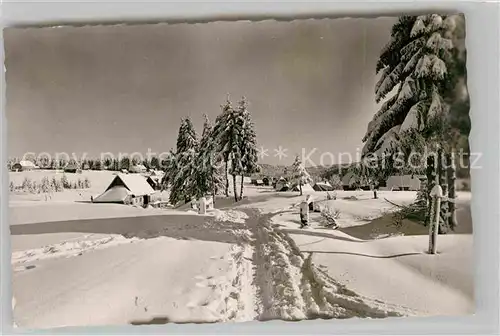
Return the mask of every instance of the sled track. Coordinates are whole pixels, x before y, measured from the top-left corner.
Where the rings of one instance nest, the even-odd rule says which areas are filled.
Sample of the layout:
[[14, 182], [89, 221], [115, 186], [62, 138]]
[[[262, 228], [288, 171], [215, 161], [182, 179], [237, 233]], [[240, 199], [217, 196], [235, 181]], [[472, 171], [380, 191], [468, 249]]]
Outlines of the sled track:
[[322, 318], [327, 319], [337, 318], [342, 319], [355, 317], [362, 318], [381, 318], [414, 315], [412, 311], [402, 307], [363, 297], [348, 289], [333, 279], [325, 272], [316, 267], [312, 261], [312, 254], [304, 256], [294, 242], [286, 233], [274, 228], [271, 223], [271, 219], [276, 213], [263, 215], [252, 209], [247, 211], [249, 218], [246, 222], [254, 237], [252, 244], [254, 249], [253, 261], [255, 266], [254, 275], [254, 284], [257, 289], [257, 305], [258, 315], [255, 319], [263, 321], [277, 319], [293, 321]]

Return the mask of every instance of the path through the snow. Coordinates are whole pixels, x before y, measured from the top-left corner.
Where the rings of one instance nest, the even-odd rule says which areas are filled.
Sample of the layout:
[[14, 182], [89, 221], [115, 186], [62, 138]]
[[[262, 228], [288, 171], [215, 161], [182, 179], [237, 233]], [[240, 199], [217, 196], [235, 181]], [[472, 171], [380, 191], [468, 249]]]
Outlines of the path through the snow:
[[333, 279], [325, 272], [316, 267], [311, 260], [311, 255], [303, 255], [290, 237], [271, 222], [271, 218], [287, 210], [264, 214], [257, 209], [244, 209], [248, 216], [246, 224], [253, 235], [252, 243], [254, 250], [253, 260], [254, 266], [254, 282], [257, 292], [257, 319], [262, 321], [277, 319], [294, 321], [306, 319], [325, 318], [349, 318], [354, 317], [377, 318], [412, 315], [413, 311], [400, 306], [390, 305], [380, 301], [363, 297], [348, 289]]

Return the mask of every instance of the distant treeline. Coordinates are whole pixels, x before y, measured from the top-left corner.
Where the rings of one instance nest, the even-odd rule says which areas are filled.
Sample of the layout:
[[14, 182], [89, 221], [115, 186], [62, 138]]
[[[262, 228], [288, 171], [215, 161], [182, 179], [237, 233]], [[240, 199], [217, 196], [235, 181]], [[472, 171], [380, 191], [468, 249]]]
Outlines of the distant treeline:
[[[152, 157], [148, 160], [140, 160], [136, 158], [124, 157], [119, 160], [115, 159], [107, 158], [103, 160], [99, 159], [84, 159], [80, 161], [72, 159], [68, 160], [62, 159], [56, 160], [43, 157], [38, 159], [26, 159], [32, 162], [41, 169], [63, 169], [67, 167], [75, 167], [79, 169], [90, 170], [107, 170], [118, 171], [124, 169], [129, 170], [131, 167], [142, 164], [148, 169], [161, 170], [162, 163], [158, 157]], [[17, 158], [10, 158], [7, 163], [7, 169], [12, 170], [15, 164], [21, 162], [21, 159]]]

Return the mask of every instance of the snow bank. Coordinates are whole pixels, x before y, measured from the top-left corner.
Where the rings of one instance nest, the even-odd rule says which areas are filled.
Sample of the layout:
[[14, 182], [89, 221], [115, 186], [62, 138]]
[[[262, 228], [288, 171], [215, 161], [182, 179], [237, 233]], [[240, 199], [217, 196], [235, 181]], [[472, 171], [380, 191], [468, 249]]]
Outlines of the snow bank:
[[[439, 255], [433, 256], [425, 253], [428, 243], [428, 237], [424, 236], [402, 237], [395, 237], [367, 243], [357, 243], [338, 241], [333, 242], [328, 240], [323, 243], [313, 244], [302, 249], [313, 251], [313, 263], [326, 266], [329, 275], [337, 279], [356, 292], [369, 297], [408, 307], [418, 311], [418, 315], [461, 315], [474, 313], [472, 257], [472, 237], [464, 235], [450, 235], [438, 238]], [[299, 242], [303, 240], [294, 236]], [[327, 248], [326, 243], [331, 243]]]
[[407, 309], [409, 315], [455, 315], [470, 314], [474, 312], [472, 252], [472, 235], [439, 235], [438, 240], [438, 255], [428, 255], [426, 251], [428, 246], [428, 235], [404, 236], [404, 232], [392, 235], [380, 232], [377, 240], [361, 240], [339, 230], [323, 229], [315, 225], [310, 228], [299, 230], [298, 223], [293, 220], [297, 215], [290, 212], [274, 218], [274, 222], [279, 225], [281, 230], [288, 234], [303, 254], [311, 256], [311, 262], [326, 274], [359, 295], [369, 299], [363, 299], [364, 302], [376, 300]]
[[[205, 215], [201, 215], [199, 216], [204, 216], [213, 217], [216, 221], [223, 222], [244, 223], [248, 217], [244, 212], [230, 209], [228, 210], [215, 209], [211, 209], [206, 211]], [[194, 215], [199, 215], [198, 210], [187, 210], [187, 213]]]
[[214, 216], [217, 221], [228, 222], [241, 223], [245, 223], [246, 219], [248, 219], [248, 218], [247, 214], [241, 211], [235, 210], [229, 209], [231, 210], [224, 210], [214, 209], [210, 214]]
[[[183, 212], [173, 209], [163, 208], [146, 208], [129, 206], [121, 204], [108, 204], [68, 202], [31, 202], [24, 205], [18, 204], [10, 204], [9, 209], [9, 221], [11, 225], [50, 222], [88, 219], [117, 218], [145, 216], [152, 216], [170, 214], [187, 214]], [[26, 209], [27, 205], [31, 208]]]
[[65, 241], [57, 244], [49, 245], [39, 248], [13, 252], [11, 260], [13, 264], [27, 263], [50, 258], [67, 257], [77, 256], [89, 251], [114, 246], [131, 243], [138, 240], [137, 238], [133, 238], [127, 239], [120, 235], [98, 239], [88, 240]]

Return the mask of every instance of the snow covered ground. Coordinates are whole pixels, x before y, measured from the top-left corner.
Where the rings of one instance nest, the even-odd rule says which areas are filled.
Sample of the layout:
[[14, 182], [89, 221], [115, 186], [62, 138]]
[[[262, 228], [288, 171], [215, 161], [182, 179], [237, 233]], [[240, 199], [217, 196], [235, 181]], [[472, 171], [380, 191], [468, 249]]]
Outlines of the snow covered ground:
[[[338, 230], [323, 228], [321, 214], [311, 213], [312, 227], [299, 229], [298, 203], [305, 198], [293, 192], [277, 193], [270, 188], [245, 185], [245, 199], [235, 204], [232, 199], [217, 200], [217, 208], [202, 216], [185, 207], [174, 209], [145, 209], [119, 205], [103, 205], [63, 200], [46, 202], [12, 199], [10, 210], [11, 219], [13, 288], [16, 301], [14, 316], [19, 327], [41, 328], [74, 325], [131, 324], [237, 321], [278, 319], [295, 320], [310, 318], [380, 318], [392, 316], [469, 314], [474, 312], [472, 257], [472, 230], [469, 207], [470, 194], [460, 192], [458, 203], [460, 233], [438, 237], [438, 256], [427, 255], [427, 230], [409, 221], [399, 228], [392, 227], [389, 213], [395, 208], [385, 199], [398, 204], [410, 203], [415, 197], [415, 192], [380, 192], [377, 200], [372, 199], [372, 192], [336, 192], [338, 198], [324, 203], [340, 212]], [[313, 192], [316, 201], [325, 201], [326, 192]]]
[[[245, 216], [233, 210], [230, 216], [221, 211], [217, 211], [216, 215], [202, 216], [188, 214], [105, 219], [96, 225], [105, 230], [122, 231], [103, 239], [67, 241], [36, 249], [14, 252], [12, 257], [14, 294], [17, 300], [15, 314], [18, 327], [55, 327], [59, 326], [140, 323], [159, 317], [178, 322], [202, 322], [253, 319], [255, 296], [251, 282], [253, 278], [251, 258], [253, 253], [250, 245], [244, 243], [248, 241], [249, 233], [228, 220]], [[134, 232], [132, 226], [138, 224]], [[94, 230], [88, 226], [87, 231]]]

